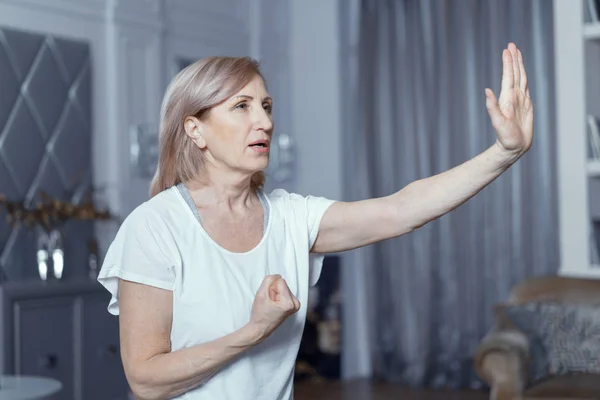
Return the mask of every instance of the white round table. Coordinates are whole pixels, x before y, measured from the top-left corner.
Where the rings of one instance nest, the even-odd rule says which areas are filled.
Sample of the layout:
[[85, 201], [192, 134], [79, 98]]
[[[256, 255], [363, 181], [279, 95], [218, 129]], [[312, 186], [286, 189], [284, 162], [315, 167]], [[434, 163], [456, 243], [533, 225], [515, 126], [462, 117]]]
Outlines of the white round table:
[[51, 378], [43, 377], [38, 377], [22, 375], [18, 376], [0, 375], [0, 400], [25, 400], [42, 399], [56, 393], [62, 389], [62, 385], [60, 381]]

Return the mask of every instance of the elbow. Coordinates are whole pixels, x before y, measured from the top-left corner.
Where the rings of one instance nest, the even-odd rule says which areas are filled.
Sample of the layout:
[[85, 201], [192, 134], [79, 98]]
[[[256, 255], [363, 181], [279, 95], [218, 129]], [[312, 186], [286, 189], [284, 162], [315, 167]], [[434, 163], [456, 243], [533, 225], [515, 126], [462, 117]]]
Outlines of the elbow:
[[164, 400], [173, 397], [168, 393], [167, 393], [162, 389], [158, 387], [145, 384], [130, 382], [130, 388], [136, 400]]
[[130, 371], [126, 375], [130, 389], [136, 400], [163, 400], [169, 398], [171, 394], [166, 392], [165, 388], [152, 382], [148, 378], [138, 371]]
[[168, 398], [156, 388], [149, 385], [140, 383], [131, 380], [129, 381], [131, 392], [133, 393], [135, 400], [159, 400]]

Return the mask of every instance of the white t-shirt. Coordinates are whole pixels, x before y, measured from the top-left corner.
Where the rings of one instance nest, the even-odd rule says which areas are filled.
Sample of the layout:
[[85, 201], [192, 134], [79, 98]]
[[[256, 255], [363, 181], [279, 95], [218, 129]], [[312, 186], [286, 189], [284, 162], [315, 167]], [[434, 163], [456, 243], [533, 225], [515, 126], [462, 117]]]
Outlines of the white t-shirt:
[[280, 274], [301, 304], [300, 310], [289, 318], [263, 342], [243, 354], [200, 386], [179, 397], [186, 400], [217, 399], [227, 400], [248, 399], [293, 399], [294, 368], [306, 317], [309, 285], [314, 285], [320, 276], [323, 255], [308, 255], [316, 239], [321, 218], [333, 201], [321, 197], [303, 196], [278, 189], [269, 194], [259, 193], [265, 209], [266, 223], [262, 240], [256, 247], [246, 253], [235, 253], [222, 248], [207, 234], [178, 187], [173, 186], [137, 207], [124, 221], [106, 255], [98, 280], [113, 295], [107, 308], [111, 314], [119, 315], [118, 278], [124, 279], [173, 291], [173, 315], [171, 335], [172, 351], [211, 341], [232, 333], [248, 323], [256, 292], [266, 275]]

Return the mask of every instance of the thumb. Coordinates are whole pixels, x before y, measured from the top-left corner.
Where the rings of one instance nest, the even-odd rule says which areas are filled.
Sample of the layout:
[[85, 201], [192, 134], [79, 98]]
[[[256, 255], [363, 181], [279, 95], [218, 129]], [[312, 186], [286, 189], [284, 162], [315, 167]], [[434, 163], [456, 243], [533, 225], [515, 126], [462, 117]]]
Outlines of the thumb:
[[300, 302], [297, 298], [297, 297], [292, 294], [292, 301], [295, 307], [295, 309], [297, 312], [300, 308]]
[[497, 99], [495, 95], [491, 89], [487, 88], [485, 89], [486, 97], [486, 107], [490, 116], [492, 124], [496, 129], [503, 124], [504, 116], [499, 108]]
[[279, 279], [278, 283], [281, 282], [282, 284], [280, 289], [280, 293], [284, 293], [285, 292], [294, 305], [294, 311], [298, 311], [300, 307], [300, 302], [283, 279]]
[[267, 275], [263, 280], [258, 290], [257, 289], [257, 293], [263, 293], [268, 294], [271, 286], [276, 280], [280, 278], [280, 275]]

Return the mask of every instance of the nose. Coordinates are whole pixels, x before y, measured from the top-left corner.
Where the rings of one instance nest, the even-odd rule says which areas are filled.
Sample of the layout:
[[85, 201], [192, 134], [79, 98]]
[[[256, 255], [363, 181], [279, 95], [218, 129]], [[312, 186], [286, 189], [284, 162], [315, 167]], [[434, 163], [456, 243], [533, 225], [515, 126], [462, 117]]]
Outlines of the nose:
[[272, 115], [270, 114], [261, 106], [255, 114], [254, 121], [255, 126], [259, 129], [264, 131], [270, 134], [273, 128], [273, 122]]

